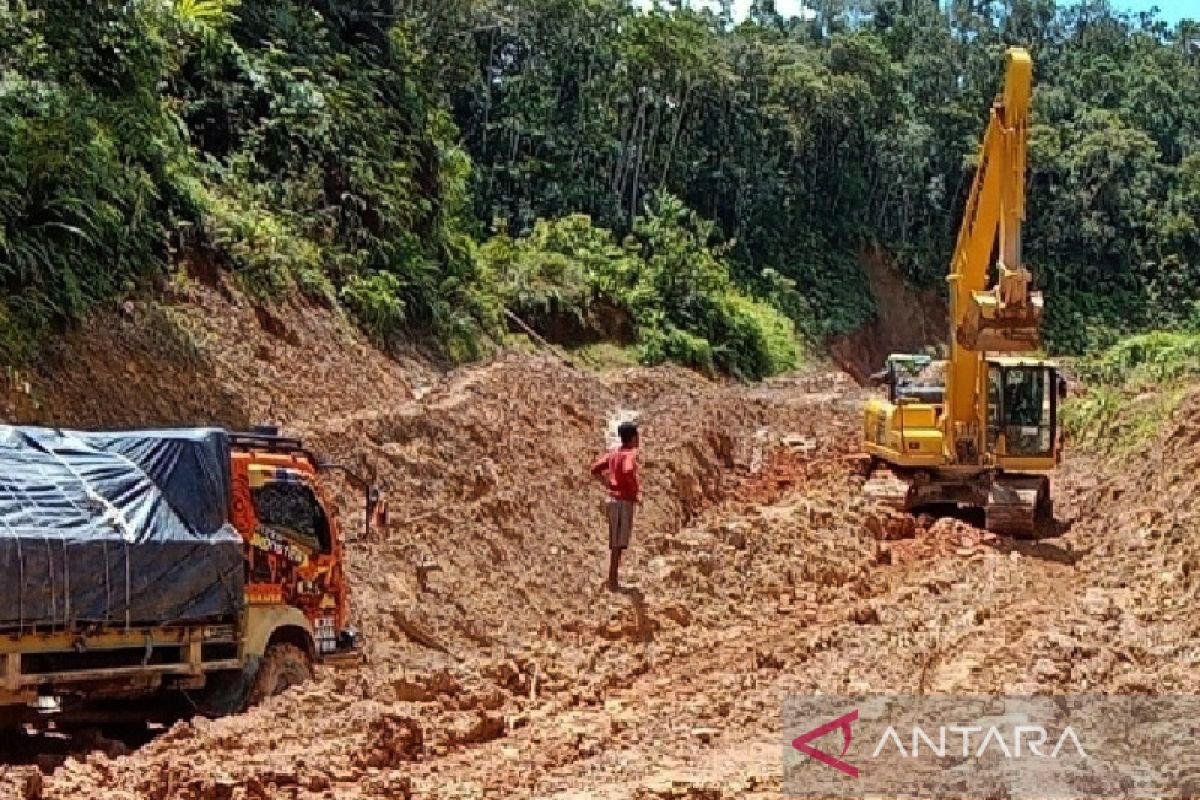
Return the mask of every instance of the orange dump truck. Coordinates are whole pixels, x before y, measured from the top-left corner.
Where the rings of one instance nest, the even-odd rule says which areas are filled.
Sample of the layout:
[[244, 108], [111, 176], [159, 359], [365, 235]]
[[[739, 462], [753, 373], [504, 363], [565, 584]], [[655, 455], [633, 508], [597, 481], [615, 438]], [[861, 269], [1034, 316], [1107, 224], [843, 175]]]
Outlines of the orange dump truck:
[[[64, 722], [137, 709], [148, 716], [180, 706], [210, 713], [227, 713], [311, 677], [316, 662], [356, 658], [359, 638], [351, 627], [343, 556], [344, 540], [320, 480], [325, 469], [298, 439], [283, 437], [269, 427], [242, 434], [209, 428], [106, 432], [0, 426], [0, 720], [9, 724], [50, 717]], [[370, 489], [366, 505], [367, 524], [378, 510], [378, 493]]]

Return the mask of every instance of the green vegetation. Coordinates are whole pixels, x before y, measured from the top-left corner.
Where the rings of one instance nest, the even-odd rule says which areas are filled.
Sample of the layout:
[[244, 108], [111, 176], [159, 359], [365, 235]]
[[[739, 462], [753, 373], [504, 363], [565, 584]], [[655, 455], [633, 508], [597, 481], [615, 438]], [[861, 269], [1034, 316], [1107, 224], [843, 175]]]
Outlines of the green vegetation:
[[762, 1], [737, 25], [724, 13], [658, 5], [644, 12], [625, 0], [448, 0], [133, 0], [120, 4], [67, 0], [12, 0], [0, 15], [0, 361], [22, 362], [51, 327], [80, 318], [93, 305], [166, 278], [180, 258], [221, 263], [261, 303], [297, 293], [348, 312], [380, 343], [417, 335], [437, 342], [455, 359], [473, 358], [504, 337], [508, 310], [552, 340], [577, 346], [616, 341], [651, 363], [667, 359], [752, 379], [795, 364], [797, 335], [815, 341], [859, 327], [874, 311], [859, 258], [868, 245], [891, 253], [914, 284], [940, 285], [973, 167], [972, 160], [1008, 42], [1031, 47], [1037, 71], [1026, 257], [1048, 297], [1048, 344], [1057, 352], [1083, 352], [1150, 329], [1183, 329], [1200, 321], [1200, 31], [1193, 21], [1169, 29], [1149, 15], [1121, 16], [1100, 0], [1060, 8], [1051, 0], [857, 0], [823, 4], [813, 19], [783, 18]]
[[1082, 360], [1076, 365], [1077, 374], [1087, 387], [1085, 395], [1070, 400], [1064, 410], [1064, 425], [1068, 434], [1076, 440], [1106, 449], [1124, 450], [1143, 446], [1159, 429], [1160, 424], [1177, 407], [1184, 394], [1187, 381], [1200, 375], [1200, 334], [1178, 332], [1153, 332], [1125, 338], [1101, 353]]
[[1082, 361], [1077, 368], [1080, 375], [1089, 385], [1117, 387], [1134, 392], [1147, 391], [1163, 385], [1177, 382], [1184, 378], [1200, 374], [1200, 334], [1179, 332], [1154, 332], [1127, 338], [1098, 355]]
[[639, 341], [640, 361], [651, 364], [672, 360], [712, 373], [722, 371], [744, 379], [756, 379], [797, 366], [796, 336], [792, 322], [774, 307], [736, 288], [720, 249], [707, 246], [714, 228], [675, 198], [665, 195], [657, 197], [620, 246], [611, 231], [593, 226], [587, 216], [573, 215], [550, 222], [539, 219], [530, 235], [516, 240], [501, 234], [480, 248], [480, 262], [497, 283], [497, 295], [507, 307], [538, 329], [551, 332], [557, 340], [579, 344], [626, 339]]

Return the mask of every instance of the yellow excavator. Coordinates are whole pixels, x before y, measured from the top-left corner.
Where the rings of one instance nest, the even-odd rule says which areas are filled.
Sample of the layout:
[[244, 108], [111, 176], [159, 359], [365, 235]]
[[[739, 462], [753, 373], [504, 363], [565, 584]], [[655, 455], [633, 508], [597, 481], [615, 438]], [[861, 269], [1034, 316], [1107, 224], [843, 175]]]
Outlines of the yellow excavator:
[[[929, 355], [892, 355], [878, 378], [889, 387], [888, 398], [868, 400], [864, 413], [863, 444], [871, 464], [866, 493], [906, 512], [948, 505], [984, 510], [988, 530], [1015, 537], [1036, 536], [1052, 518], [1048, 475], [1061, 458], [1057, 419], [1063, 388], [1056, 364], [1038, 357], [1043, 296], [1030, 288], [1031, 274], [1022, 263], [1021, 227], [1025, 212], [1025, 175], [1033, 61], [1023, 48], [1010, 48], [1005, 55], [1004, 87], [992, 106], [949, 272], [950, 332], [948, 360], [934, 363]], [[992, 257], [996, 254], [995, 281], [989, 286]]]

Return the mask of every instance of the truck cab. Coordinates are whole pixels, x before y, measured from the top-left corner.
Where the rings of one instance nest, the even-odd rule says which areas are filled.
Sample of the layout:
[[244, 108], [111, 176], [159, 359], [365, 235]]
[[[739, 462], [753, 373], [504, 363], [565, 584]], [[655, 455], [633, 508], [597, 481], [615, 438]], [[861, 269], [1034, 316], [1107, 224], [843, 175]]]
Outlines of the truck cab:
[[232, 435], [232, 488], [231, 521], [246, 541], [246, 594], [248, 614], [261, 616], [267, 610], [271, 618], [289, 617], [309, 637], [314, 657], [323, 657], [354, 649], [357, 634], [349, 627], [349, 607], [344, 568], [344, 539], [318, 477], [319, 463], [299, 440], [279, 436], [272, 428], [251, 433]]

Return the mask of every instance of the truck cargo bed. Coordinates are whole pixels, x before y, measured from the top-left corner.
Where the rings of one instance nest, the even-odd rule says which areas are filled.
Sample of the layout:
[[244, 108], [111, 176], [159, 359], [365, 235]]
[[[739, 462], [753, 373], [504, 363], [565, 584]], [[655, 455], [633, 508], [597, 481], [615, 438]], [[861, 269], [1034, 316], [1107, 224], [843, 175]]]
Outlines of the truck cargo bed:
[[229, 524], [230, 472], [229, 442], [224, 432], [213, 428], [108, 433], [0, 426], [0, 630], [70, 628], [91, 624], [121, 625], [189, 623], [235, 616], [243, 603], [244, 561], [242, 536]]

